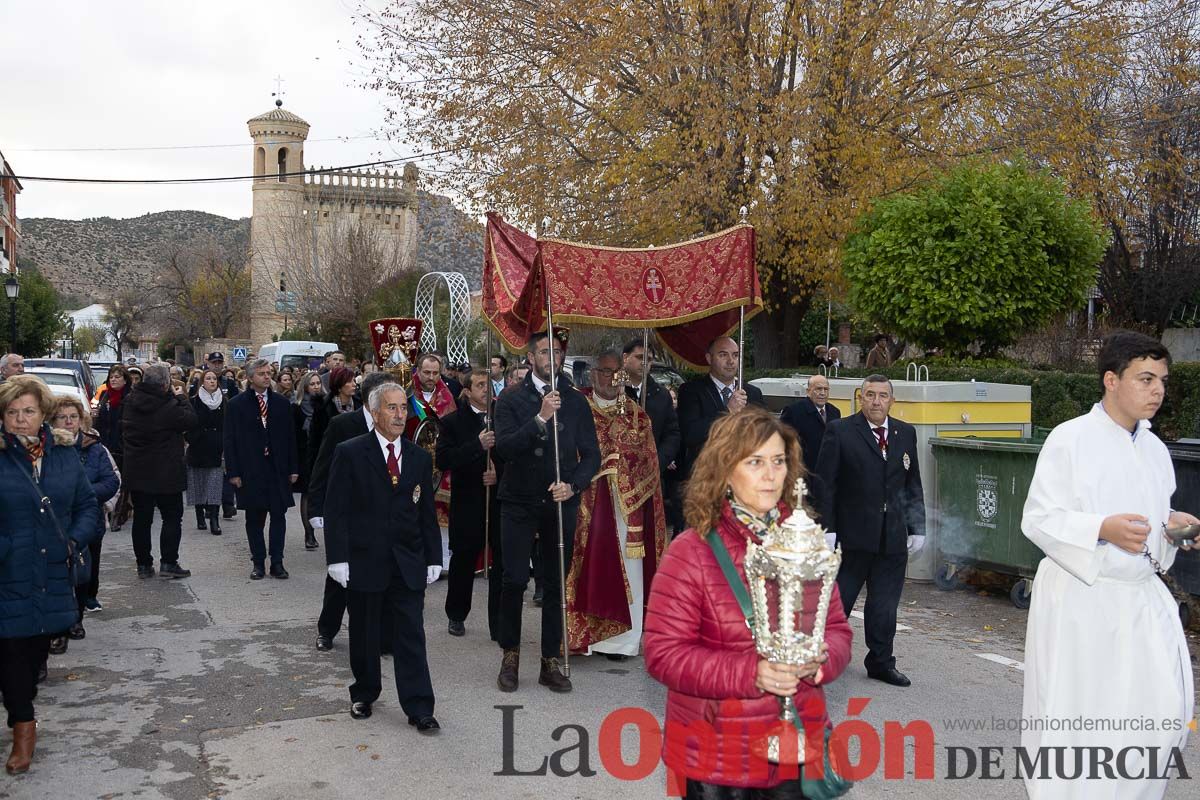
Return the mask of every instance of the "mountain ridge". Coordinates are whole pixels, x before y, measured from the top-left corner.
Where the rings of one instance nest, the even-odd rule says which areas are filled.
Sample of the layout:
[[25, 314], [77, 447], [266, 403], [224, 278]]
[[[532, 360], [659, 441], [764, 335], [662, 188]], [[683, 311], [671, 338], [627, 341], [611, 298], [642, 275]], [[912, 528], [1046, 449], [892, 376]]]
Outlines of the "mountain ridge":
[[[150, 292], [161, 268], [161, 253], [173, 242], [209, 237], [222, 245], [237, 247], [248, 243], [250, 218], [233, 219], [198, 210], [165, 210], [128, 218], [99, 217], [71, 220], [45, 217], [22, 219], [18, 259], [22, 266], [37, 268], [71, 305], [102, 302], [128, 286]], [[417, 269], [422, 272], [445, 271], [464, 273], [472, 290], [480, 287], [483, 252], [483, 226], [453, 205], [449, 198], [419, 190]]]

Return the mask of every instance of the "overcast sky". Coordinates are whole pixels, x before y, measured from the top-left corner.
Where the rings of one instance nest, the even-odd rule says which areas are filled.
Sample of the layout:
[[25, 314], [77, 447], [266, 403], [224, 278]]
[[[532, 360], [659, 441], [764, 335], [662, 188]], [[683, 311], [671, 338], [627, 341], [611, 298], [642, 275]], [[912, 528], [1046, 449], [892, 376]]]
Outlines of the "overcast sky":
[[[110, 178], [176, 178], [250, 174], [253, 154], [245, 120], [273, 108], [276, 75], [283, 76], [284, 106], [312, 125], [305, 151], [306, 166], [347, 165], [406, 155], [373, 138], [335, 139], [339, 137], [375, 137], [383, 123], [382, 96], [359, 88], [362, 63], [355, 48], [352, 16], [358, 0], [221, 0], [169, 2], [142, 0], [69, 1], [65, 0], [0, 0], [0, 25], [5, 33], [0, 51], [0, 149], [17, 175]], [[210, 185], [131, 186], [91, 186], [25, 181], [17, 205], [18, 217], [129, 217], [162, 210], [196, 209], [235, 218], [251, 214], [250, 182]], [[162, 148], [182, 145], [235, 145], [192, 149], [64, 152], [64, 148]]]

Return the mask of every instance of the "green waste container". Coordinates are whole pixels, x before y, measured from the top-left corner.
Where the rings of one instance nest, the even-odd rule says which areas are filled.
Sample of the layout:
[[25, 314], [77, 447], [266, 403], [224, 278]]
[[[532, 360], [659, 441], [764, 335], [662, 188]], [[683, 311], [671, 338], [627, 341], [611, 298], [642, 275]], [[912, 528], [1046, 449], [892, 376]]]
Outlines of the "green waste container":
[[1021, 533], [1023, 508], [1044, 439], [990, 439], [935, 437], [930, 442], [936, 463], [936, 506], [934, 518], [937, 565], [934, 582], [941, 588], [950, 589], [958, 585], [957, 573], [964, 567], [974, 567], [1012, 576], [1018, 579], [1010, 592], [1014, 604], [1022, 608], [1028, 608], [1031, 591], [1031, 580], [1044, 553]]

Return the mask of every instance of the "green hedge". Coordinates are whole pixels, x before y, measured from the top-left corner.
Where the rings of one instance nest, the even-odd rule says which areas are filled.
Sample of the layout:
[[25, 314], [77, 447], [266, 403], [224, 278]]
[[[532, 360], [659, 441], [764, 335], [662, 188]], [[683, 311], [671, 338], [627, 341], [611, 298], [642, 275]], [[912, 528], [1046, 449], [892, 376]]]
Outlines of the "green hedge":
[[[1048, 370], [1026, 369], [1010, 366], [989, 366], [937, 364], [931, 367], [931, 379], [938, 381], [977, 381], [1031, 386], [1032, 425], [1049, 428], [1088, 411], [1101, 395], [1096, 374], [1070, 373]], [[1165, 440], [1200, 436], [1200, 363], [1173, 364], [1168, 384], [1168, 394], [1165, 404], [1153, 421], [1156, 433]], [[811, 368], [795, 369], [749, 369], [744, 373], [747, 381], [763, 377], [786, 377], [813, 373]], [[891, 379], [901, 381], [905, 378], [904, 366], [898, 365], [884, 371]], [[840, 370], [839, 377], [865, 377], [866, 371], [860, 370]]]

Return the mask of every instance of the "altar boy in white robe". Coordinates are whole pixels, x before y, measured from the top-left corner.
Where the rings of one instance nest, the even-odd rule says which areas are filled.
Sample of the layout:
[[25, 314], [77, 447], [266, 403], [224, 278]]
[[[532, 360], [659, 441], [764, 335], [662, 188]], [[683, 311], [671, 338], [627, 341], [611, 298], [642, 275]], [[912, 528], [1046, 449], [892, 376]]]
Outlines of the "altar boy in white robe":
[[[1176, 483], [1170, 455], [1149, 424], [1163, 402], [1171, 357], [1161, 342], [1138, 333], [1117, 332], [1105, 340], [1098, 360], [1103, 396], [1090, 412], [1054, 428], [1040, 454], [1021, 523], [1024, 534], [1045, 552], [1035, 578], [1026, 639], [1022, 745], [1029, 760], [1039, 757], [1038, 748], [1064, 747], [1061, 770], [1056, 751], [1044, 750], [1041, 765], [1023, 778], [1031, 800], [1076, 798], [1089, 800], [1162, 798], [1169, 782], [1153, 776], [1180, 775], [1167, 767], [1184, 745], [1193, 716], [1192, 667], [1176, 604], [1155, 570], [1169, 570], [1179, 548], [1164, 535], [1165, 527], [1197, 523], [1195, 516], [1169, 508]], [[1113, 778], [1090, 775], [1091, 752], [1085, 748], [1110, 748]], [[1083, 774], [1072, 781], [1077, 757]], [[1080, 718], [1094, 730], [1071, 723]]]

